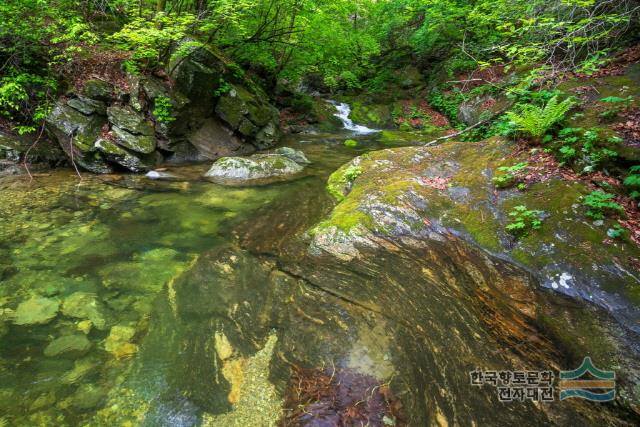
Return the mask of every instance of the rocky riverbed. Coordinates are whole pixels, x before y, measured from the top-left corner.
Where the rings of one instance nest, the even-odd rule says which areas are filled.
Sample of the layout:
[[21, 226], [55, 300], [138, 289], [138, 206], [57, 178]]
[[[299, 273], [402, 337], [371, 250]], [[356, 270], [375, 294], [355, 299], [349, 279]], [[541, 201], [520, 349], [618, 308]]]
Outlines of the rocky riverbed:
[[[567, 424], [576, 420], [585, 425], [632, 425], [637, 413], [638, 360], [631, 304], [604, 307], [584, 302], [579, 292], [563, 298], [551, 284], [555, 274], [570, 270], [576, 291], [589, 292], [590, 282], [577, 279], [581, 270], [558, 243], [553, 264], [534, 264], [515, 254], [538, 250], [525, 240], [513, 245], [500, 230], [501, 207], [521, 195], [507, 192], [496, 198], [486, 189], [491, 178], [480, 170], [476, 156], [506, 151], [505, 141], [495, 140], [474, 146], [453, 143], [437, 148], [410, 147], [371, 152], [386, 146], [388, 135], [360, 138], [357, 149], [343, 146], [344, 135], [288, 139], [279, 153], [305, 165], [304, 172], [270, 183], [224, 186], [203, 179], [209, 165], [168, 168], [169, 180], [117, 175], [91, 176], [79, 182], [73, 171], [60, 170], [37, 176], [34, 183], [15, 177], [2, 179], [2, 260], [0, 368], [4, 379], [0, 392], [3, 420], [11, 425], [192, 425], [229, 426], [308, 425], [311, 419], [329, 424], [369, 422], [373, 425], [442, 425]], [[535, 405], [529, 402], [498, 404], [496, 389], [471, 387], [468, 374], [475, 369], [513, 370], [574, 368], [586, 354], [601, 367], [618, 373], [618, 396], [616, 405], [593, 406], [574, 401]], [[584, 223], [576, 212], [572, 225], [544, 223], [552, 237], [581, 225], [603, 234], [607, 226]], [[605, 256], [596, 254], [603, 276], [584, 273], [593, 279], [622, 276], [623, 257], [610, 267]], [[619, 282], [620, 301], [634, 283]], [[551, 180], [536, 191], [558, 191]], [[569, 191], [561, 210], [574, 209]], [[604, 286], [598, 295], [603, 298], [615, 289]], [[473, 225], [486, 224], [487, 234], [480, 234]], [[446, 177], [450, 186], [434, 180], [435, 176]], [[437, 157], [445, 152], [452, 158], [446, 163]], [[610, 247], [609, 251], [633, 251], [626, 247]]]

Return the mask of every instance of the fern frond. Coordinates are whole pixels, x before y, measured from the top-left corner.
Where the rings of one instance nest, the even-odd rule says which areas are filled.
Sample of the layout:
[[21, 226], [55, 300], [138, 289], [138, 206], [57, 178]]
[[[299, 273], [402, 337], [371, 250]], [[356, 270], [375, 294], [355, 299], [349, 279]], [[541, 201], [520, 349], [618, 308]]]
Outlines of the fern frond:
[[535, 138], [540, 138], [557, 123], [564, 119], [567, 113], [575, 104], [571, 97], [559, 103], [558, 97], [556, 95], [548, 101], [544, 108], [531, 104], [527, 104], [522, 107], [519, 113], [513, 112], [508, 112], [507, 116], [517, 127], [517, 129]]

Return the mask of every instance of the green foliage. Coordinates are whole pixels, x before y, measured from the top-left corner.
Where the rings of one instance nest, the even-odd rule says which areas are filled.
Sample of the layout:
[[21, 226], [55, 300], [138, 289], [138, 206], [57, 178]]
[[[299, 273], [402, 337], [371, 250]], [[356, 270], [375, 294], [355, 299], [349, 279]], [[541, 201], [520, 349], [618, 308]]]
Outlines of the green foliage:
[[154, 101], [154, 106], [153, 115], [159, 122], [167, 124], [172, 122], [177, 119], [172, 115], [172, 111], [173, 107], [170, 98], [163, 96], [157, 96]]
[[186, 13], [181, 16], [171, 16], [160, 13], [155, 15], [153, 19], [147, 19], [143, 17], [132, 18], [120, 31], [112, 35], [109, 39], [117, 48], [133, 52], [131, 58], [125, 62], [125, 66], [128, 71], [134, 73], [156, 69], [167, 61], [172, 47], [179, 41], [186, 37], [190, 28], [196, 20], [195, 16]]
[[39, 0], [0, 1], [0, 116], [18, 122], [17, 131], [24, 133], [34, 129], [40, 124], [58, 87], [55, 76], [64, 64], [81, 54], [95, 42], [95, 36], [77, 14], [77, 5], [71, 1], [59, 1], [49, 5]]
[[613, 227], [608, 229], [607, 232], [607, 236], [612, 239], [628, 240], [626, 239], [628, 239], [628, 230], [627, 230], [618, 224], [615, 224]]
[[512, 211], [508, 214], [513, 221], [505, 226], [506, 230], [517, 236], [527, 235], [532, 230], [536, 230], [542, 228], [543, 219], [545, 212], [538, 210], [531, 210], [522, 204], [514, 207]]
[[592, 192], [583, 198], [582, 203], [588, 208], [587, 215], [588, 216], [594, 219], [604, 219], [607, 215], [611, 214], [625, 212], [621, 205], [614, 201], [615, 195], [598, 190]]
[[343, 175], [345, 182], [352, 182], [359, 176], [363, 173], [363, 171], [361, 167], [353, 165], [350, 165], [345, 171]]
[[502, 173], [497, 175], [492, 179], [494, 185], [498, 188], [508, 188], [513, 186], [519, 184], [517, 177], [518, 174], [526, 171], [528, 167], [528, 163], [524, 162], [512, 166], [506, 167], [507, 166], [499, 167], [497, 170]]
[[633, 104], [634, 100], [633, 96], [623, 98], [615, 96], [611, 96], [600, 99], [600, 102], [611, 106], [601, 113], [600, 112], [600, 117], [607, 119], [611, 119], [616, 117], [622, 112], [630, 109]]
[[521, 105], [518, 112], [511, 111], [506, 113], [508, 117], [518, 130], [538, 140], [542, 138], [553, 126], [563, 120], [570, 109], [575, 105], [575, 101], [571, 97], [560, 102], [557, 95], [548, 101], [544, 107], [533, 104], [527, 104]]
[[554, 153], [562, 165], [571, 164], [581, 169], [582, 173], [591, 173], [599, 169], [609, 160], [617, 157], [618, 153], [608, 147], [619, 142], [614, 138], [602, 138], [602, 129], [594, 128], [587, 129], [579, 128], [572, 128], [568, 127], [559, 131], [557, 137], [550, 145], [550, 152]]
[[352, 139], [348, 139], [343, 142], [344, 146], [351, 148], [355, 148], [359, 145], [358, 141]]
[[219, 97], [231, 91], [232, 87], [228, 82], [221, 77], [218, 82], [218, 86], [214, 91], [214, 96]]
[[625, 186], [630, 187], [636, 188], [640, 187], [640, 165], [632, 166], [629, 170], [629, 175], [625, 178], [624, 183]]
[[428, 99], [429, 104], [438, 111], [445, 115], [450, 120], [453, 122], [457, 122], [458, 111], [460, 106], [468, 97], [459, 90], [460, 89], [455, 88], [447, 93], [442, 92], [439, 88], [434, 88], [430, 93]]

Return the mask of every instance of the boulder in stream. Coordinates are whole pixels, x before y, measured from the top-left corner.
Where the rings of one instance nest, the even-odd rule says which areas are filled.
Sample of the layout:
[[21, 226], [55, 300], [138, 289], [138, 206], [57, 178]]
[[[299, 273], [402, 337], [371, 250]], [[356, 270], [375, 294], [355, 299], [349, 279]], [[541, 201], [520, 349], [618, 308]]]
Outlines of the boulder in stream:
[[243, 182], [270, 179], [279, 179], [297, 174], [303, 171], [308, 161], [302, 152], [289, 148], [284, 147], [272, 154], [257, 154], [247, 157], [225, 157], [217, 160], [205, 175], [206, 178], [216, 181], [225, 182]]

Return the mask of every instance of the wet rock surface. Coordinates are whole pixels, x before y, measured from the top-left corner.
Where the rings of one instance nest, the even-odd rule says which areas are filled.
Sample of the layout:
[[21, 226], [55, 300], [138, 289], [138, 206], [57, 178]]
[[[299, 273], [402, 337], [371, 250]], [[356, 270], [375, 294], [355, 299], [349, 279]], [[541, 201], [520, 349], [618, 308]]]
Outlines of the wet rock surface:
[[[100, 80], [89, 80], [78, 90], [69, 92], [66, 97], [58, 100], [47, 120], [48, 134], [60, 146], [70, 161], [80, 168], [95, 173], [105, 174], [124, 169], [135, 173], [146, 172], [159, 163], [167, 162], [177, 164], [211, 160], [230, 155], [243, 155], [274, 146], [281, 136], [278, 112], [270, 103], [265, 93], [253, 82], [243, 76], [235, 76], [220, 55], [204, 47], [195, 47], [181, 52], [167, 70], [173, 80], [150, 76], [126, 76], [127, 86], [121, 88]], [[229, 80], [226, 90], [211, 88], [211, 82], [219, 82]], [[163, 109], [164, 118], [157, 118], [157, 108]]]
[[258, 154], [247, 157], [227, 157], [217, 160], [205, 175], [205, 178], [223, 183], [260, 181], [264, 184], [264, 180], [271, 179], [277, 179], [297, 174], [303, 171], [306, 165], [310, 163], [306, 158], [302, 152], [286, 147], [278, 148], [273, 154]]
[[[414, 147], [380, 151], [357, 158], [333, 174], [329, 181], [329, 191], [341, 201], [327, 220], [313, 230], [312, 251], [331, 253], [344, 259], [359, 259], [359, 247], [377, 247], [380, 239], [395, 238], [445, 240], [447, 235], [455, 235], [492, 253], [508, 258], [530, 270], [545, 287], [598, 304], [608, 310], [627, 327], [638, 333], [639, 303], [636, 293], [640, 280], [632, 271], [640, 253], [636, 246], [623, 241], [602, 244], [607, 237], [608, 223], [595, 223], [586, 217], [579, 198], [589, 192], [583, 184], [563, 182], [559, 177], [532, 185], [526, 192], [512, 191], [497, 191], [491, 180], [496, 167], [518, 163], [518, 158], [507, 158], [512, 149], [506, 141], [495, 139], [473, 144], [452, 142], [431, 148]], [[508, 213], [518, 204], [545, 211], [547, 216], [541, 229], [515, 241], [504, 228], [510, 221]]]

